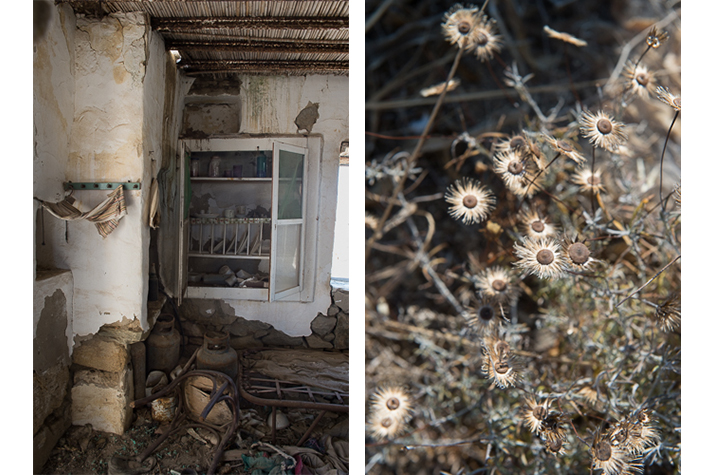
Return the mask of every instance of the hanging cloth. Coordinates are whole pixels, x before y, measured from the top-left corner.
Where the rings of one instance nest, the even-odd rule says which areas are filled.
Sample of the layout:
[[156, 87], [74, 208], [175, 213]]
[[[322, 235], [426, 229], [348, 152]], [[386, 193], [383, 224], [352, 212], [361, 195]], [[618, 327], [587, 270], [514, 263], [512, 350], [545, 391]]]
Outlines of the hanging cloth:
[[54, 216], [60, 219], [70, 221], [85, 219], [95, 224], [100, 235], [105, 238], [108, 235], [116, 228], [120, 219], [127, 214], [123, 189], [123, 185], [119, 185], [104, 201], [89, 211], [84, 213], [73, 206], [74, 198], [70, 195], [60, 202], [56, 203], [52, 203], [38, 200], [47, 211]]

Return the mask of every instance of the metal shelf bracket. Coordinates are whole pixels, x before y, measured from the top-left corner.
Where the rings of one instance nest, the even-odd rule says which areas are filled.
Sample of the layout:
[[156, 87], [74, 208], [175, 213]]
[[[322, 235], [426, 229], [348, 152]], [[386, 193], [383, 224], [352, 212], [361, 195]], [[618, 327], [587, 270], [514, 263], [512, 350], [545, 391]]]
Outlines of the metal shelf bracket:
[[125, 190], [141, 190], [141, 182], [80, 182], [64, 182], [64, 190], [113, 190], [117, 188], [121, 185], [123, 185]]

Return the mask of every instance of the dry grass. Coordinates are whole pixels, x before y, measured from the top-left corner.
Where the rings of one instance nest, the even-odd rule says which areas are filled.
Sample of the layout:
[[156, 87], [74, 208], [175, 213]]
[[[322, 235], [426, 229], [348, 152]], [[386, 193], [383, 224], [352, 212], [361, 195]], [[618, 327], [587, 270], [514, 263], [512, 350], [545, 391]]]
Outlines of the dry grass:
[[[672, 297], [680, 292], [680, 206], [672, 193], [680, 183], [680, 114], [655, 96], [625, 93], [624, 67], [645, 53], [647, 33], [653, 24], [670, 33], [667, 41], [643, 55], [642, 63], [654, 76], [655, 83], [680, 96], [680, 7], [673, 2], [620, 0], [615, 2], [521, 2], [490, 1], [484, 12], [496, 20], [503, 47], [486, 63], [446, 42], [440, 24], [451, 5], [438, 2], [385, 2], [368, 4], [367, 61], [367, 197], [366, 374], [369, 395], [384, 385], [398, 384], [408, 389], [415, 413], [399, 436], [366, 440], [367, 473], [532, 474], [605, 473], [591, 468], [605, 440], [625, 417], [647, 410], [659, 437], [646, 437], [628, 458], [648, 474], [680, 473], [680, 299]], [[492, 362], [515, 368], [515, 386], [501, 389], [481, 369], [492, 348], [482, 342], [482, 326], [467, 325], [482, 299], [474, 276], [496, 265], [510, 271], [521, 297], [504, 308], [506, 318], [495, 335], [510, 346], [510, 356]], [[524, 243], [523, 211], [538, 211], [557, 227], [563, 270], [558, 279], [541, 278], [516, 265], [515, 245]], [[450, 216], [445, 190], [463, 177], [479, 181], [492, 191], [497, 205], [483, 222], [467, 224]], [[500, 149], [517, 134], [526, 139], [524, 148], [540, 151], [525, 161], [538, 185], [518, 190], [493, 169]], [[580, 125], [584, 110], [594, 114], [601, 110], [624, 126], [619, 147], [595, 148]], [[537, 436], [526, 426], [526, 400], [549, 401], [548, 427]], [[461, 81], [437, 106], [438, 96], [422, 97], [418, 92], [451, 78]], [[583, 242], [594, 262], [574, 265], [563, 251], [576, 242]], [[601, 174], [602, 192], [574, 181], [585, 167]], [[586, 41], [584, 47], [547, 36], [545, 26]], [[555, 139], [563, 140], [587, 160], [581, 165], [563, 153]], [[561, 434], [562, 452], [554, 453], [555, 430]], [[663, 190], [659, 190], [663, 154]], [[659, 193], [670, 198], [661, 207]]]

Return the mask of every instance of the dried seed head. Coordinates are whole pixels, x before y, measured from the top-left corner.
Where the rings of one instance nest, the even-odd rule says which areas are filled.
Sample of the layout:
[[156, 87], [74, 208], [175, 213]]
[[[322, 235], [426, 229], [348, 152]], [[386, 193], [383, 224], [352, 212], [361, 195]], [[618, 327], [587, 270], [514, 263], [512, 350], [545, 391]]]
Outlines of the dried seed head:
[[551, 250], [547, 249], [541, 249], [536, 255], [537, 262], [541, 264], [546, 266], [551, 264], [554, 260], [554, 254]]
[[586, 159], [581, 153], [577, 151], [571, 143], [565, 140], [557, 139], [549, 135], [543, 134], [543, 136], [547, 142], [552, 148], [555, 151], [562, 154], [568, 158], [572, 159], [576, 164], [580, 165], [584, 163]]
[[478, 202], [478, 200], [475, 195], [471, 194], [469, 195], [464, 196], [462, 202], [465, 207], [471, 209], [475, 208]]
[[665, 300], [659, 302], [655, 312], [654, 317], [661, 330], [665, 332], [672, 332], [680, 326], [681, 322], [681, 302], [679, 294], [675, 293], [671, 293]]
[[657, 89], [657, 97], [663, 102], [669, 105], [675, 110], [679, 112], [681, 111], [681, 97], [676, 95], [672, 94], [668, 88], [662, 87], [660, 85]]
[[477, 288], [479, 296], [483, 299], [490, 299], [490, 304], [508, 305], [518, 300], [521, 291], [514, 284], [508, 271], [499, 266], [493, 266], [475, 275], [472, 279]]
[[476, 301], [476, 307], [468, 309], [468, 313], [466, 317], [467, 324], [478, 334], [482, 336], [492, 335], [496, 335], [501, 322], [501, 318], [499, 318], [499, 304], [495, 303], [495, 300], [485, 295], [484, 295], [480, 301]]
[[520, 216], [520, 221], [523, 226], [523, 229], [525, 233], [529, 238], [537, 240], [547, 237], [554, 237], [556, 234], [556, 230], [555, 226], [549, 223], [547, 218], [537, 211], [533, 211], [527, 208], [524, 208]]
[[556, 279], [561, 277], [563, 271], [567, 266], [566, 258], [562, 256], [560, 246], [555, 240], [546, 237], [539, 240], [528, 239], [524, 239], [522, 244], [514, 243], [514, 252], [520, 260], [515, 262], [514, 265], [536, 275], [540, 278], [547, 279]]
[[496, 279], [491, 283], [491, 287], [496, 291], [499, 292], [503, 292], [507, 289], [507, 284], [505, 280]]
[[386, 417], [390, 417], [397, 421], [404, 423], [408, 422], [411, 418], [413, 410], [409, 396], [403, 388], [392, 386], [379, 388], [371, 397], [371, 411], [375, 419], [383, 419]]
[[612, 125], [611, 121], [605, 118], [603, 118], [598, 121], [596, 125], [599, 132], [605, 135], [610, 134], [612, 131]]
[[580, 186], [580, 190], [583, 192], [593, 191], [595, 193], [602, 193], [606, 191], [601, 176], [602, 171], [598, 169], [593, 175], [590, 169], [586, 168], [576, 172], [571, 178], [572, 182]]
[[486, 219], [492, 209], [495, 205], [495, 198], [491, 192], [484, 186], [468, 178], [464, 178], [460, 181], [458, 180], [448, 188], [445, 197], [446, 202], [452, 205], [449, 209], [449, 214], [456, 219], [461, 219], [466, 224], [478, 223]]
[[571, 261], [576, 264], [581, 265], [587, 262], [590, 256], [590, 252], [586, 245], [580, 242], [571, 244], [568, 248], [568, 253]]
[[615, 120], [604, 112], [600, 111], [595, 114], [585, 110], [580, 119], [580, 127], [583, 135], [588, 138], [593, 145], [609, 151], [616, 151], [621, 143], [627, 140], [627, 136], [624, 130], [624, 124]]
[[646, 38], [646, 42], [649, 47], [656, 49], [660, 47], [669, 37], [669, 33], [664, 30], [659, 31], [654, 24]]
[[476, 45], [476, 37], [472, 33], [477, 26], [481, 23], [481, 15], [478, 15], [478, 7], [471, 7], [465, 8], [460, 4], [455, 4], [444, 16], [444, 20], [442, 27], [444, 35], [449, 42], [456, 45], [465, 51], [471, 51]]
[[595, 455], [598, 460], [602, 462], [608, 461], [612, 455], [611, 445], [607, 441], [602, 441], [595, 449]]

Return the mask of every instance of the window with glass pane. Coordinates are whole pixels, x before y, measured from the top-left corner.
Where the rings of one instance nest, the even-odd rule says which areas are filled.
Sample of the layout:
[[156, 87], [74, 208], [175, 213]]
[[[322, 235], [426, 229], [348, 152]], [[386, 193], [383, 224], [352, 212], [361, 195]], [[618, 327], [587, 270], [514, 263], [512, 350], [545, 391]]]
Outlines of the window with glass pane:
[[278, 219], [299, 219], [303, 218], [303, 183], [304, 155], [281, 149], [279, 161], [279, 176]]

